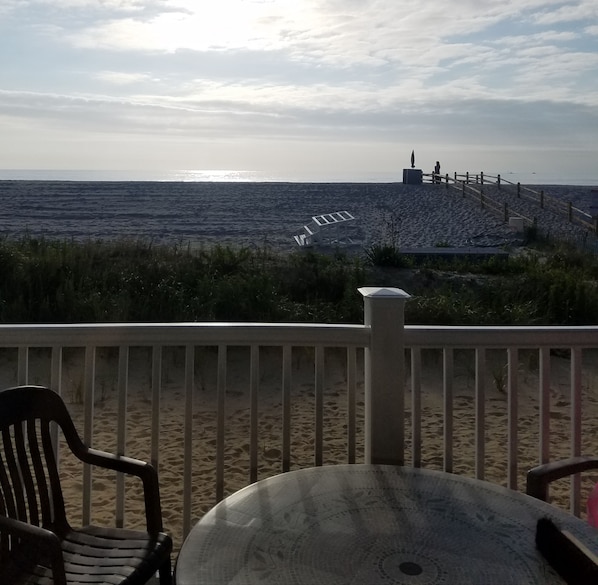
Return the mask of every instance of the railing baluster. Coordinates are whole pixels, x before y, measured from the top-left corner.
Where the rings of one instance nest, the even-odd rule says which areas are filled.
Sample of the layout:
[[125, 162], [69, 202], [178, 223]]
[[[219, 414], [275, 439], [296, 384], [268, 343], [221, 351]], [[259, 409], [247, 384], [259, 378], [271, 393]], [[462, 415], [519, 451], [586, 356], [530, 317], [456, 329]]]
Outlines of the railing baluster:
[[17, 385], [23, 385], [28, 384], [29, 358], [29, 348], [26, 346], [19, 346], [18, 349], [17, 372]]
[[[128, 375], [129, 346], [121, 345], [119, 349], [118, 376], [118, 393], [117, 440], [116, 451], [117, 455], [126, 455], [126, 433], [127, 411]], [[125, 485], [125, 479], [123, 473], [117, 473], [116, 480], [116, 527], [124, 527], [124, 507]]]
[[508, 384], [508, 468], [507, 485], [512, 489], [517, 489], [518, 481], [517, 475], [518, 471], [518, 348], [509, 347], [507, 350]]
[[[62, 346], [56, 346], [55, 344], [51, 349], [50, 381], [50, 387], [62, 396]], [[55, 457], [59, 465], [59, 457], [60, 453], [59, 448], [59, 440], [58, 427], [54, 424], [51, 429], [51, 434]]]
[[51, 348], [50, 386], [50, 387], [61, 395], [62, 395], [62, 363], [63, 351], [62, 346], [56, 345]]
[[421, 467], [422, 440], [421, 409], [421, 348], [411, 348], [411, 390], [412, 446], [412, 463], [414, 467]]
[[551, 381], [550, 370], [550, 348], [545, 346], [540, 348], [539, 353], [539, 429], [539, 463], [548, 463], [550, 456], [550, 385]]
[[453, 361], [454, 353], [452, 348], [443, 348], [443, 399], [444, 421], [444, 462], [443, 467], [444, 471], [453, 472], [453, 379], [454, 365]]
[[[189, 344], [185, 346], [184, 383], [185, 408], [184, 415], [184, 443], [183, 448], [184, 452], [183, 471], [183, 536], [185, 537], [189, 532], [191, 528], [191, 508], [193, 445], [193, 400], [194, 378], [194, 359], [195, 353], [193, 345]], [[218, 486], [216, 486], [216, 500], [218, 500]]]
[[[83, 439], [87, 446], [93, 446], [94, 400], [95, 402], [95, 366], [96, 350], [95, 346], [85, 346], [84, 371], [84, 380], [83, 384], [84, 388], [83, 398], [84, 402], [84, 435]], [[92, 469], [88, 464], [84, 464], [83, 469], [83, 494], [82, 517], [83, 526], [91, 523], [91, 502], [92, 480]]]
[[151, 461], [153, 466], [159, 471], [159, 455], [160, 433], [160, 410], [161, 398], [162, 376], [162, 345], [155, 345], [152, 347], [151, 360], [152, 365], [151, 374], [152, 415], [151, 444]]
[[291, 443], [291, 394], [292, 372], [292, 347], [288, 345], [284, 345], [283, 349], [282, 380], [282, 407], [283, 413], [282, 430], [282, 472], [290, 471]]
[[314, 456], [314, 466], [321, 466], [323, 463], [323, 441], [324, 399], [324, 364], [325, 366], [324, 349], [322, 346], [316, 346], [315, 349], [315, 430]]
[[225, 441], [226, 407], [226, 399], [227, 379], [226, 375], [227, 371], [227, 346], [221, 343], [218, 347], [217, 378], [217, 400], [218, 404], [217, 411], [217, 444], [216, 463], [217, 467], [216, 472], [216, 493], [217, 501], [220, 501], [224, 496]]
[[[582, 402], [582, 382], [581, 375], [582, 355], [581, 348], [577, 347], [572, 347], [571, 352], [571, 456], [581, 456], [581, 450]], [[572, 478], [571, 493], [571, 509], [573, 514], [579, 516], [580, 512], [580, 501], [581, 479], [580, 475], [574, 475]]]
[[250, 484], [258, 480], [258, 426], [259, 404], [259, 359], [260, 349], [258, 345], [252, 344], [250, 350], [250, 382], [249, 386], [250, 398], [250, 462], [249, 478]]
[[350, 346], [347, 350], [347, 428], [347, 457], [348, 463], [355, 463], [356, 459], [356, 378], [357, 362], [356, 349]]
[[475, 476], [479, 479], [484, 479], [485, 475], [485, 435], [486, 431], [485, 422], [485, 388], [486, 366], [486, 353], [485, 348], [480, 347], [475, 349], [475, 436]]

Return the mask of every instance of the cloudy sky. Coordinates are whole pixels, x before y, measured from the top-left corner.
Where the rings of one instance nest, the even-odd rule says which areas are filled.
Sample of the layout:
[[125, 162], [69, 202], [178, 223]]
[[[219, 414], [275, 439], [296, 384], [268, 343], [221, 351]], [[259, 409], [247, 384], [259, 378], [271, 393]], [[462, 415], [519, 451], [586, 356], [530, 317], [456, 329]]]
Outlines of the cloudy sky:
[[438, 158], [444, 171], [595, 173], [598, 166], [598, 1], [592, 0], [161, 0], [0, 0], [0, 169], [229, 169], [318, 172], [385, 172], [409, 166], [410, 151], [416, 150], [416, 165], [429, 172]]

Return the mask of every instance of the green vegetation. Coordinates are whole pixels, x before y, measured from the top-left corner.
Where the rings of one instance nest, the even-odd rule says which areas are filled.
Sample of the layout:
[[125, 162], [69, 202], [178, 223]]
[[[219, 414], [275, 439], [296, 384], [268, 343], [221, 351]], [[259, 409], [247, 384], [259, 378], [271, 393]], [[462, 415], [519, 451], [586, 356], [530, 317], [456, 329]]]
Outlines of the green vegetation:
[[[420, 267], [412, 271], [408, 292], [414, 297], [406, 304], [406, 322], [417, 324], [471, 324], [550, 325], [579, 325], [598, 324], [598, 259], [592, 255], [561, 245], [540, 251], [528, 249], [528, 253], [510, 257], [508, 261], [500, 258], [492, 258], [481, 262], [473, 260], [428, 260]], [[400, 275], [396, 274], [398, 281], [400, 287]]]
[[406, 322], [416, 324], [598, 324], [598, 262], [595, 256], [563, 247], [483, 262], [429, 260], [415, 266], [392, 246], [374, 246], [367, 250], [363, 261], [340, 254], [329, 256], [308, 252], [278, 254], [266, 249], [217, 247], [197, 250], [180, 246], [163, 247], [144, 242], [60, 241], [28, 237], [18, 240], [0, 240], [0, 323], [140, 322], [201, 321], [362, 322], [364, 305], [356, 288], [365, 285], [400, 286], [413, 296], [406, 306]]
[[408, 267], [412, 264], [408, 259], [401, 255], [400, 251], [396, 246], [388, 244], [383, 245], [375, 244], [366, 250], [366, 259], [369, 264], [374, 266], [389, 267], [393, 267], [397, 268], [402, 267]]
[[363, 284], [363, 267], [358, 263], [341, 257], [295, 254], [283, 257], [265, 250], [235, 249], [217, 246], [208, 250], [193, 250], [179, 246], [159, 247], [149, 243], [124, 241], [114, 242], [92, 241], [82, 243], [26, 237], [18, 241], [5, 239], [0, 242], [0, 323], [228, 321], [307, 321], [358, 322], [361, 318], [357, 287]]

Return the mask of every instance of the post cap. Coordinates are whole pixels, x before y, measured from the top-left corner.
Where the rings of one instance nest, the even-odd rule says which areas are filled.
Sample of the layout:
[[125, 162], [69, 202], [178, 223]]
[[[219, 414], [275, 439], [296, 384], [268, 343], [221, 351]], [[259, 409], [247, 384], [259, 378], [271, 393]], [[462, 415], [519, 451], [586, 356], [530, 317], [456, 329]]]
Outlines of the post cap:
[[361, 287], [357, 290], [365, 297], [370, 298], [398, 298], [406, 300], [412, 297], [403, 290], [398, 288], [390, 287], [370, 287]]

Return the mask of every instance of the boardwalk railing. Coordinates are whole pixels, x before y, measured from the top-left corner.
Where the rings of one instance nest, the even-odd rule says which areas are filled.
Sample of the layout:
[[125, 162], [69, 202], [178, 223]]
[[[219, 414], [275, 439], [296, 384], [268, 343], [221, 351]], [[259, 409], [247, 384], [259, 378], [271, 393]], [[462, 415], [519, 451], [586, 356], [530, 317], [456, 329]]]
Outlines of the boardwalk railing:
[[[423, 175], [427, 181], [433, 183], [444, 183], [447, 188], [451, 187], [459, 190], [466, 196], [472, 198], [484, 208], [503, 218], [506, 223], [510, 217], [520, 217], [528, 228], [536, 223], [535, 217], [530, 217], [523, 215], [512, 209], [508, 205], [496, 192], [503, 190], [515, 194], [517, 198], [533, 203], [540, 209], [550, 210], [570, 223], [577, 225], [592, 233], [598, 235], [598, 216], [594, 216], [566, 201], [550, 195], [542, 189], [538, 190], [506, 180], [499, 175], [488, 175], [483, 172], [477, 173], [455, 173], [452, 177], [448, 174], [440, 175], [432, 173]], [[492, 187], [495, 193], [489, 192], [488, 187]]]
[[[438, 327], [404, 326], [403, 309], [410, 296], [400, 290], [369, 287], [360, 289], [365, 303], [365, 323], [354, 325], [231, 323], [52, 325], [0, 325], [0, 376], [3, 386], [30, 383], [48, 384], [62, 393], [77, 419], [84, 440], [97, 447], [97, 420], [108, 394], [115, 394], [110, 423], [117, 453], [138, 457], [127, 442], [136, 425], [145, 428], [148, 455], [159, 470], [164, 494], [167, 481], [178, 489], [165, 506], [169, 525], [179, 546], [194, 520], [224, 495], [264, 476], [302, 466], [365, 461], [430, 467], [477, 476], [521, 490], [526, 469], [538, 463], [565, 456], [598, 453], [598, 327]], [[263, 392], [266, 382], [276, 390], [267, 397], [280, 422], [279, 438], [263, 445], [265, 398]], [[88, 523], [97, 488], [92, 469], [84, 469], [80, 518]], [[124, 524], [125, 481], [119, 477], [114, 502], [116, 523]], [[231, 390], [245, 387], [248, 400], [231, 415], [228, 405], [238, 399]], [[571, 488], [571, 509], [579, 514], [581, 494], [578, 480]], [[132, 392], [141, 392], [147, 418], [133, 411]], [[198, 424], [207, 399], [217, 406], [209, 423]], [[147, 365], [142, 384], [132, 382], [131, 372], [142, 363]], [[232, 451], [247, 459], [243, 472], [231, 465]], [[231, 362], [236, 361], [245, 373], [242, 381], [232, 380]], [[212, 461], [210, 473], [196, 467], [200, 456]], [[265, 371], [273, 354], [279, 366]], [[202, 490], [212, 496], [198, 504]], [[171, 407], [171, 400], [179, 399], [180, 410]], [[307, 458], [299, 454], [306, 449], [311, 453]], [[335, 368], [341, 375], [330, 377]], [[303, 410], [299, 420], [296, 406]]]

